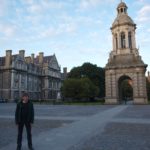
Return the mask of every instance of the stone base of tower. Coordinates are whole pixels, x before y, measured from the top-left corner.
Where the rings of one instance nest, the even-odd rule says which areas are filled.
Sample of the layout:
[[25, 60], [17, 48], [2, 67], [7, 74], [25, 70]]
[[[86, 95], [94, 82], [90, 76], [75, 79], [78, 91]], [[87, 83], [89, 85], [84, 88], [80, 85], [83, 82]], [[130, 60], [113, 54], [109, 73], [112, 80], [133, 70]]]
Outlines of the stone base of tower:
[[[148, 102], [147, 98], [137, 98], [139, 97], [135, 98], [134, 97], [133, 104], [139, 104], [143, 105], [148, 104]], [[110, 105], [120, 104], [118, 100], [114, 98], [105, 98], [105, 104]]]
[[147, 98], [134, 98], [134, 104], [148, 104], [148, 102]]
[[119, 104], [117, 100], [118, 99], [112, 98], [105, 98], [105, 104]]

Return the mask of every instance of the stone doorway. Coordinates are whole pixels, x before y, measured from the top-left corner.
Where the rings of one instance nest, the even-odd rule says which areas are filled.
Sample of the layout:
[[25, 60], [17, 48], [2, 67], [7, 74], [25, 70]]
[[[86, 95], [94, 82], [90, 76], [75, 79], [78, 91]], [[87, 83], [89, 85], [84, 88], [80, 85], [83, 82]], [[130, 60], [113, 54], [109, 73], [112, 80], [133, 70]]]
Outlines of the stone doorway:
[[124, 104], [133, 104], [133, 83], [132, 79], [128, 76], [123, 75], [125, 76], [120, 77], [118, 81], [118, 91], [119, 103]]

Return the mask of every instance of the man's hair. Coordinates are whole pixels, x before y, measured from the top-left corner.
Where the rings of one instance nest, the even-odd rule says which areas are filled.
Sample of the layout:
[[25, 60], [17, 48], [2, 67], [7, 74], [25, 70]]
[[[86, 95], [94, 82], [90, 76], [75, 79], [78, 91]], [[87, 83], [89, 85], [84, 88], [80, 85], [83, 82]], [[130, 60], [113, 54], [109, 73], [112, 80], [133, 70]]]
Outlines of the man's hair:
[[29, 97], [28, 93], [26, 92], [25, 91], [22, 95], [22, 97]]

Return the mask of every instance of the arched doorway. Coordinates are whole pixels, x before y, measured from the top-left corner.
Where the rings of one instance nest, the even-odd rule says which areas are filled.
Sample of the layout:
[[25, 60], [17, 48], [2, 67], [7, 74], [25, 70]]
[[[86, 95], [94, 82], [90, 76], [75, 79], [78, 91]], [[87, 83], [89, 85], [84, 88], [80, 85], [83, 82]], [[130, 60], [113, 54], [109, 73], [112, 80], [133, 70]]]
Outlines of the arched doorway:
[[119, 102], [122, 103], [126, 104], [128, 103], [132, 103], [133, 101], [133, 83], [132, 79], [128, 76], [123, 75], [125, 76], [120, 77], [118, 81], [118, 92], [119, 96], [118, 94], [119, 98]]

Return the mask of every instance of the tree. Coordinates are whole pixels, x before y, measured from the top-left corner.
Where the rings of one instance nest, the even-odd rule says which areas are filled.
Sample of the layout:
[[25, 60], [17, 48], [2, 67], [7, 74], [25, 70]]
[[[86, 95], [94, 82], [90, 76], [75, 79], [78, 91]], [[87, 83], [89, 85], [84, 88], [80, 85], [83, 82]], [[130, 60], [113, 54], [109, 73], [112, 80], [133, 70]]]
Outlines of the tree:
[[127, 79], [123, 81], [122, 81], [121, 85], [120, 89], [121, 87], [122, 97], [123, 98], [133, 98], [133, 89], [131, 85], [129, 84], [129, 80]]
[[99, 88], [99, 92], [98, 96], [101, 97], [105, 97], [105, 69], [100, 67], [97, 67], [97, 65], [94, 65], [90, 63], [84, 63], [83, 65], [78, 67], [74, 67], [70, 72], [68, 77], [70, 78], [74, 78], [79, 79], [85, 77], [90, 79], [93, 84]]
[[87, 78], [82, 78], [78, 79], [70, 78], [71, 79], [67, 79], [64, 81], [61, 91], [62, 89], [62, 94], [63, 96], [66, 100], [69, 99], [77, 101], [82, 100], [86, 101], [88, 100], [92, 100], [97, 96], [99, 91], [98, 92], [98, 87], [97, 87]]

